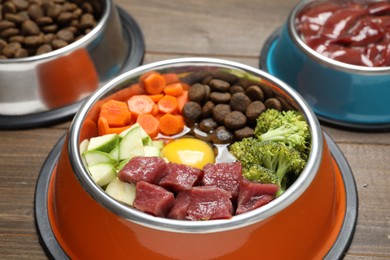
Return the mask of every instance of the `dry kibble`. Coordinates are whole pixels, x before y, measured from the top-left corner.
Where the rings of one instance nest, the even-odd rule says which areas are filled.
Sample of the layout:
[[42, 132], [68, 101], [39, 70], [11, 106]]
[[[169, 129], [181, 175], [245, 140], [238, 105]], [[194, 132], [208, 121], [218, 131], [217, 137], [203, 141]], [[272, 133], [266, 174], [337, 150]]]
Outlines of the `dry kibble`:
[[68, 29], [63, 29], [59, 31], [58, 30], [57, 35], [56, 33], [58, 39], [63, 40], [69, 43], [70, 41], [71, 43], [74, 39], [74, 33]]
[[35, 4], [28, 6], [28, 11], [27, 11], [30, 17], [31, 18], [35, 20], [39, 18], [44, 16], [44, 13], [42, 9], [39, 5]]
[[0, 31], [5, 30], [3, 29], [13, 28], [15, 27], [15, 23], [7, 20], [3, 20], [1, 21], [0, 22]]
[[18, 10], [23, 10], [27, 9], [29, 5], [28, 1], [24, 0], [11, 0], [12, 2]]
[[77, 0], [0, 0], [0, 55], [4, 58], [22, 58], [28, 56], [40, 55], [66, 46], [82, 37], [89, 32], [96, 26], [97, 22], [95, 18], [96, 14], [94, 6], [89, 1]]
[[48, 44], [43, 44], [45, 45], [41, 45], [37, 50], [36, 55], [38, 55], [50, 52], [53, 50], [52, 46]]
[[23, 32], [28, 35], [36, 35], [40, 34], [40, 29], [38, 25], [35, 22], [31, 20], [25, 20], [27, 21], [23, 22], [22, 27]]
[[52, 45], [53, 49], [59, 49], [68, 45], [68, 43], [66, 41], [58, 39], [56, 39], [52, 41]]
[[14, 57], [17, 58], [23, 58], [28, 56], [28, 53], [26, 49], [20, 48], [21, 49], [17, 49], [14, 54]]
[[9, 28], [4, 30], [0, 33], [0, 37], [4, 39], [4, 38], [8, 38], [19, 34], [20, 31], [18, 29], [14, 28]]
[[13, 57], [16, 51], [21, 48], [21, 44], [16, 42], [12, 43], [10, 43], [4, 47], [2, 52], [4, 53], [2, 54], [9, 58]]

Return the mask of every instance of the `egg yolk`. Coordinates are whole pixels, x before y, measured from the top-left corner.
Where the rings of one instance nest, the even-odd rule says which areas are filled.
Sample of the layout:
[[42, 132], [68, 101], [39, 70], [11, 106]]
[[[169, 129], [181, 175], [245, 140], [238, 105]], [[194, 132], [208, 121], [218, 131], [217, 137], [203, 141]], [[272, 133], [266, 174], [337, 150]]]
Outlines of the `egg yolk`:
[[172, 141], [163, 147], [162, 152], [162, 157], [166, 158], [168, 161], [176, 163], [183, 164], [201, 169], [202, 169], [205, 164], [210, 163], [214, 163], [215, 157], [212, 148], [205, 142], [198, 139], [192, 138], [183, 138]]

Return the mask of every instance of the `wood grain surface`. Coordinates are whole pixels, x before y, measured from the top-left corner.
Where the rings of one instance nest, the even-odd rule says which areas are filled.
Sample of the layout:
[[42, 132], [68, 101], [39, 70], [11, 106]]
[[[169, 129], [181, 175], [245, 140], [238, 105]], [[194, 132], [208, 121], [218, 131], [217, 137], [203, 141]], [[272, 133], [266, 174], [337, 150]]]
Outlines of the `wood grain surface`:
[[[170, 58], [195, 56], [216, 57], [240, 62], [258, 68], [260, 51], [266, 39], [274, 30], [282, 25], [291, 9], [298, 2], [294, 0], [226, 0], [220, 1], [198, 0], [115, 0], [114, 2], [132, 15], [142, 29], [146, 45], [144, 64]], [[43, 259], [47, 258], [39, 242], [34, 217], [34, 202], [35, 186], [43, 162], [55, 144], [67, 131], [70, 121], [60, 124], [43, 128], [12, 131], [0, 131], [0, 259]], [[359, 196], [359, 215], [353, 240], [344, 259], [390, 259], [390, 132], [368, 133], [348, 131], [323, 125], [323, 128], [337, 144], [345, 156], [354, 174]]]

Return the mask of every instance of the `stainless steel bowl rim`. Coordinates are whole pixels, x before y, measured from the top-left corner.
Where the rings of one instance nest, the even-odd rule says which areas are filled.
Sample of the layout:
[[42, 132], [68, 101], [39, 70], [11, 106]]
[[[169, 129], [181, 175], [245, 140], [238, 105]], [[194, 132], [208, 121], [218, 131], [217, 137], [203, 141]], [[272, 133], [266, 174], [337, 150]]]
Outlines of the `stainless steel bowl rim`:
[[[266, 219], [274, 215], [290, 205], [302, 195], [310, 185], [317, 174], [322, 159], [323, 141], [323, 135], [318, 121], [311, 109], [304, 99], [294, 90], [283, 82], [263, 71], [235, 62], [218, 59], [197, 57], [195, 58], [181, 58], [162, 61], [145, 65], [129, 71], [117, 77], [95, 92], [82, 106], [74, 118], [71, 125], [68, 137], [68, 154], [71, 164], [74, 173], [84, 189], [99, 203], [109, 210], [125, 219], [139, 224], [148, 227], [159, 230], [184, 233], [207, 233], [224, 231], [244, 227]], [[305, 168], [298, 179], [279, 197], [268, 204], [244, 214], [239, 215], [227, 220], [194, 221], [174, 220], [166, 218], [155, 217], [132, 208], [121, 203], [112, 198], [96, 185], [83, 165], [79, 150], [79, 145], [80, 131], [83, 122], [90, 108], [111, 89], [121, 83], [137, 75], [140, 75], [147, 71], [169, 66], [173, 67], [185, 65], [198, 66], [204, 65], [207, 66], [219, 66], [243, 71], [265, 79], [275, 84], [287, 94], [299, 107], [306, 118], [311, 131], [311, 151]]]
[[374, 67], [362, 66], [354, 65], [334, 60], [323, 55], [317, 52], [311, 48], [302, 40], [297, 31], [295, 25], [295, 18], [298, 13], [302, 10], [302, 8], [311, 3], [315, 0], [303, 0], [296, 4], [288, 16], [287, 24], [288, 22], [288, 31], [293, 42], [305, 53], [311, 58], [317, 61], [321, 64], [336, 70], [364, 75], [388, 75], [390, 72], [390, 67]]
[[106, 25], [109, 18], [109, 15], [113, 6], [112, 0], [101, 1], [106, 4], [103, 9], [102, 14], [98, 22], [94, 28], [88, 33], [79, 39], [66, 46], [50, 52], [39, 55], [32, 56], [23, 58], [19, 58], [5, 59], [0, 60], [0, 65], [4, 64], [5, 65], [15, 64], [16, 65], [24, 63], [36, 62], [42, 60], [50, 60], [51, 58], [55, 58], [59, 56], [65, 55], [72, 52], [76, 49], [82, 48], [86, 46], [96, 38], [99, 34], [99, 32], [103, 31]]

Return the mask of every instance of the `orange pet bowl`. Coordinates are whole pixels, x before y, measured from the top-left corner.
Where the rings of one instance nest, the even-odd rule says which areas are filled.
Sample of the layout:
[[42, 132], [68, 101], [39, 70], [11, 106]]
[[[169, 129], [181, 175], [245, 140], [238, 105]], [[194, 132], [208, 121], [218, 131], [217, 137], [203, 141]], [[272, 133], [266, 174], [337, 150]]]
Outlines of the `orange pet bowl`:
[[[240, 258], [255, 259], [261, 258], [270, 259], [334, 259], [342, 256], [347, 249], [352, 238], [357, 216], [357, 193], [352, 173], [343, 155], [330, 137], [323, 133], [315, 116], [306, 103], [296, 92], [279, 80], [263, 72], [241, 64], [215, 59], [189, 58], [164, 61], [140, 67], [129, 72], [112, 81], [89, 98], [75, 117], [68, 135], [62, 138], [51, 152], [42, 168], [36, 189], [35, 208], [37, 226], [42, 243], [49, 254], [55, 258], [96, 259], [104, 258], [119, 259], [236, 259]], [[94, 108], [103, 99], [130, 85], [141, 75], [150, 70], [179, 73], [186, 76], [204, 71], [213, 71], [217, 69], [227, 70], [241, 77], [256, 78], [284, 97], [305, 116], [311, 131], [311, 151], [305, 168], [299, 177], [284, 193], [268, 204], [252, 211], [224, 220], [193, 221], [166, 219], [152, 216], [120, 203], [113, 199], [94, 183], [81, 162], [79, 144], [85, 138], [90, 138], [91, 131], [86, 131], [88, 119], [93, 118]]]

